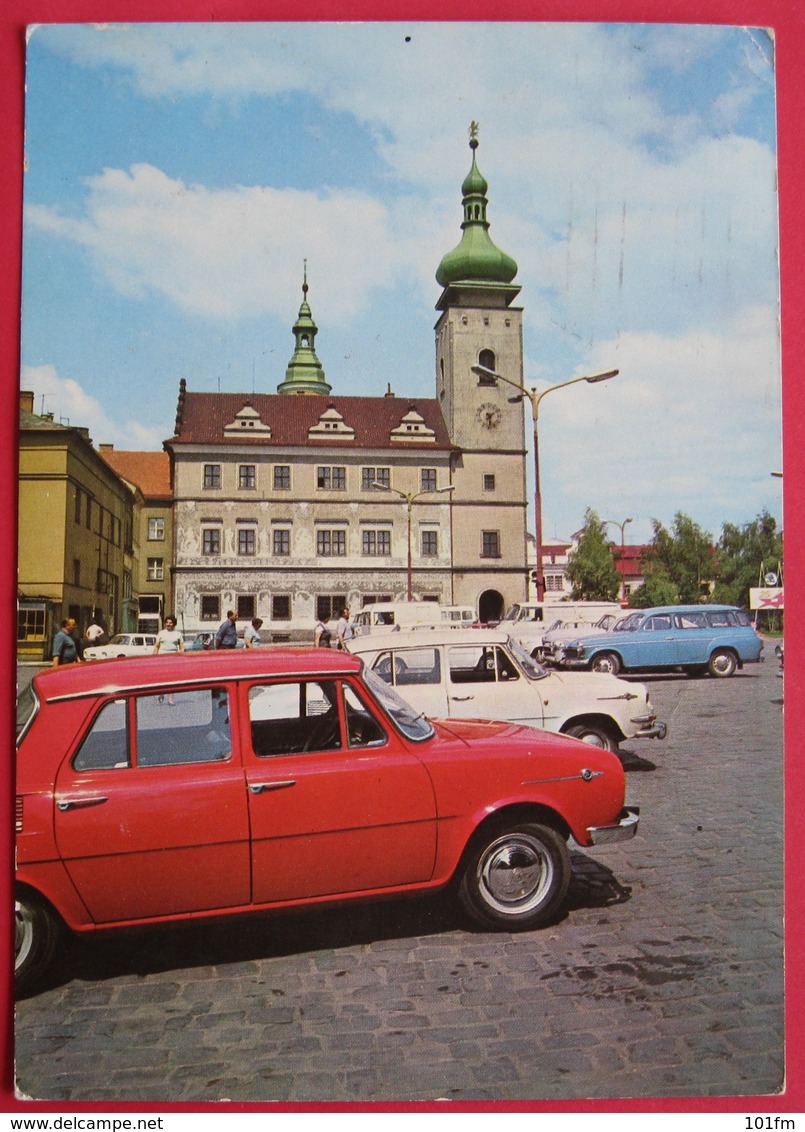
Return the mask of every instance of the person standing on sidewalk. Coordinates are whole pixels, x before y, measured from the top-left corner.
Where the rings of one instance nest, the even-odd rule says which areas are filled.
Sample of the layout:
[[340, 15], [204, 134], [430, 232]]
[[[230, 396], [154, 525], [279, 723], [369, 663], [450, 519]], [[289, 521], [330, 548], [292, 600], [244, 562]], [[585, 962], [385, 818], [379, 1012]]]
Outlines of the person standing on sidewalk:
[[62, 621], [60, 630], [55, 634], [52, 650], [52, 661], [53, 667], [74, 663], [82, 659], [80, 655], [74, 634], [76, 623], [73, 618], [67, 618]]
[[182, 634], [176, 627], [176, 620], [172, 617], [166, 617], [164, 628], [157, 634], [153, 655], [184, 652], [184, 640]]
[[235, 649], [237, 644], [236, 612], [230, 609], [227, 613], [226, 620], [222, 623], [217, 632], [215, 638], [215, 649]]
[[346, 649], [346, 643], [355, 637], [355, 631], [350, 620], [350, 611], [348, 607], [344, 607], [336, 626], [337, 646], [340, 649]]

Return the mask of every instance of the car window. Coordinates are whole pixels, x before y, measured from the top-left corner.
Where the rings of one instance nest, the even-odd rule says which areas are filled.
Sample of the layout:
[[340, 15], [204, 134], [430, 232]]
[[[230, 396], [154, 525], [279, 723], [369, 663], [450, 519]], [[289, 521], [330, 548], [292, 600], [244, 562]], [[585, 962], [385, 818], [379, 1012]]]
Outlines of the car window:
[[262, 758], [298, 753], [341, 749], [342, 744], [336, 685], [334, 681], [294, 681], [252, 686], [249, 691], [249, 709], [252, 745], [255, 754]]
[[386, 742], [387, 736], [380, 724], [352, 686], [347, 684], [343, 686], [348, 745], [351, 748], [381, 745]]
[[231, 738], [228, 697], [225, 689], [215, 687], [137, 696], [135, 700], [136, 718], [136, 763], [138, 767], [147, 767], [216, 761], [231, 758]]
[[399, 686], [408, 685], [439, 684], [441, 680], [441, 663], [439, 650], [435, 647], [424, 647], [410, 650], [386, 650], [380, 653], [372, 666], [373, 671], [387, 683]]
[[378, 704], [408, 739], [419, 742], [432, 738], [434, 734], [433, 726], [426, 716], [414, 708], [395, 691], [389, 687], [370, 669], [364, 669], [363, 678]]
[[647, 631], [664, 631], [669, 630], [672, 626], [672, 619], [670, 614], [665, 615], [656, 615], [647, 619], [642, 628]]
[[16, 702], [16, 735], [18, 743], [33, 720], [39, 707], [39, 702], [31, 684], [27, 684], [20, 692]]
[[496, 646], [480, 645], [449, 646], [447, 663], [451, 681], [458, 684], [517, 680], [519, 676], [516, 666], [506, 654]]
[[73, 767], [77, 771], [126, 767], [130, 764], [125, 699], [118, 699], [104, 704], [87, 733], [73, 761]]
[[707, 624], [712, 627], [732, 627], [736, 625], [737, 621], [734, 615], [731, 611], [707, 611], [706, 616]]
[[677, 615], [675, 619], [678, 627], [682, 629], [701, 629], [706, 628], [707, 624], [706, 618], [704, 612], [698, 611], [687, 611]]
[[510, 637], [507, 641], [507, 648], [514, 657], [522, 670], [529, 679], [537, 680], [544, 679], [549, 676], [548, 670], [538, 662], [516, 641]]

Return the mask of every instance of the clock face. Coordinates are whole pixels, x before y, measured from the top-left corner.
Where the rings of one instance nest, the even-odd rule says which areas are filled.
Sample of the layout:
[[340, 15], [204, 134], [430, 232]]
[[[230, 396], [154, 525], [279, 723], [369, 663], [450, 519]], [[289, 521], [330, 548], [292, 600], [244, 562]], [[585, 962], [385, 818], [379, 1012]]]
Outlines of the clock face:
[[489, 402], [481, 404], [477, 411], [477, 418], [482, 427], [489, 429], [495, 429], [500, 422], [502, 415], [499, 407]]

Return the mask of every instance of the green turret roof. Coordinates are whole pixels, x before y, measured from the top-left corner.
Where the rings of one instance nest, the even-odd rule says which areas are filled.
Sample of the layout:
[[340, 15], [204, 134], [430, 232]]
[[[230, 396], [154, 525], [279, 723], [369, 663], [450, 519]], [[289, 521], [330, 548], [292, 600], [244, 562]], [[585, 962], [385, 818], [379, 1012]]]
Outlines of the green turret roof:
[[331, 386], [326, 382], [323, 368], [315, 352], [315, 339], [318, 329], [313, 318], [307, 299], [308, 287], [305, 261], [303, 287], [303, 299], [293, 330], [296, 343], [296, 348], [286, 370], [285, 381], [278, 386], [277, 392], [281, 394], [330, 394]]
[[463, 282], [509, 285], [519, 269], [514, 259], [497, 247], [489, 237], [487, 215], [487, 198], [488, 184], [478, 168], [475, 153], [478, 147], [477, 122], [470, 126], [470, 147], [472, 151], [472, 166], [462, 186], [464, 217], [461, 242], [443, 257], [436, 274], [436, 281], [444, 287]]

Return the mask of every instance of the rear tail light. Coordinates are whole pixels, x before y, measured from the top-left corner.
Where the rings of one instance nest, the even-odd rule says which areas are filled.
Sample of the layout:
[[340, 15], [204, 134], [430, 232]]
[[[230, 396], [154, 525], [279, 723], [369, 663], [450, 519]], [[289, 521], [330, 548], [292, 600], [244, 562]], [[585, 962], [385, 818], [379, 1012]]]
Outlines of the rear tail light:
[[23, 797], [17, 795], [16, 799], [15, 814], [15, 829], [16, 833], [21, 833], [23, 830]]

